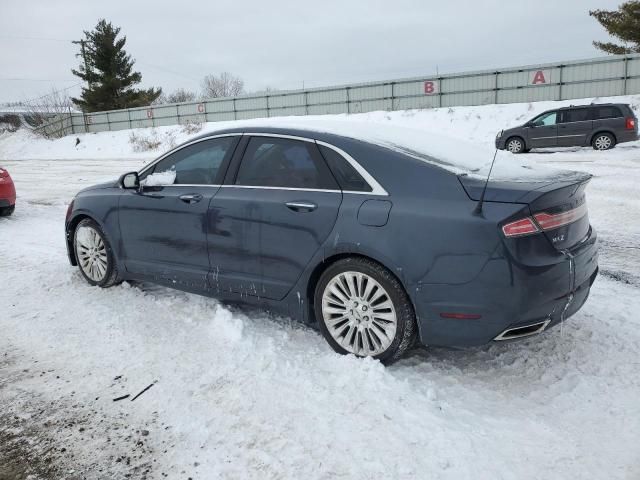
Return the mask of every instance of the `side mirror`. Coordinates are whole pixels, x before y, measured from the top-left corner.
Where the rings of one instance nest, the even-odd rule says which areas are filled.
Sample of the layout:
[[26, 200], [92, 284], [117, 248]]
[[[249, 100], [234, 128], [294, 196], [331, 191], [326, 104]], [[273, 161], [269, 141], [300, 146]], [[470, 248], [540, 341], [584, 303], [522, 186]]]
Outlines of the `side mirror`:
[[530, 127], [537, 127], [542, 125], [542, 123], [540, 122], [531, 122], [527, 125]]
[[126, 189], [139, 189], [140, 185], [139, 177], [137, 172], [130, 172], [121, 176], [119, 180], [119, 184], [121, 188]]

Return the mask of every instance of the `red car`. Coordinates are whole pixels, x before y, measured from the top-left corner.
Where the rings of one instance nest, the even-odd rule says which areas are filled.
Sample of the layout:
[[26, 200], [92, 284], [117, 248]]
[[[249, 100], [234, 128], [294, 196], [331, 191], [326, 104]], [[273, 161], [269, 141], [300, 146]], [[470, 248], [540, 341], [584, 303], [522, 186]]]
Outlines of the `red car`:
[[14, 184], [11, 177], [6, 169], [0, 167], [0, 216], [8, 216], [12, 214], [15, 208], [16, 194]]

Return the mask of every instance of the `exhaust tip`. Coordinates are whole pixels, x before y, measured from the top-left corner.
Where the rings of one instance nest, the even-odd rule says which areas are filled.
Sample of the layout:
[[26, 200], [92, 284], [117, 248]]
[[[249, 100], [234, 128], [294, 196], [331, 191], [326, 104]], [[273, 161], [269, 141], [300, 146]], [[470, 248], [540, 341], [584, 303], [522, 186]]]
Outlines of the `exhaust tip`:
[[495, 341], [501, 341], [515, 339], [538, 334], [545, 330], [551, 321], [551, 317], [547, 319], [530, 325], [510, 328], [507, 329], [494, 338]]

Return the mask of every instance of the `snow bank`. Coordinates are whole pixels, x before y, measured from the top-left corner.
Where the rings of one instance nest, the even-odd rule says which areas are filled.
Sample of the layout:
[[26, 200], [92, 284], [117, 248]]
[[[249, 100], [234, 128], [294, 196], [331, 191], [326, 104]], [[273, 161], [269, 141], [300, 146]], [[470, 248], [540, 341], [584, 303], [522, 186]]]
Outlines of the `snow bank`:
[[[74, 136], [52, 142], [19, 135], [0, 138], [0, 150], [18, 190], [16, 214], [0, 221], [0, 350], [0, 458], [4, 430], [20, 439], [35, 430], [28, 444], [47, 464], [67, 467], [54, 478], [217, 478], [268, 479], [386, 478], [493, 479], [640, 479], [638, 456], [640, 424], [640, 315], [640, 254], [640, 195], [640, 142], [626, 143], [608, 153], [576, 148], [521, 155], [523, 161], [584, 171], [595, 175], [587, 189], [590, 220], [600, 236], [600, 275], [584, 308], [560, 327], [530, 339], [469, 350], [419, 349], [388, 369], [374, 361], [336, 355], [318, 333], [288, 320], [269, 317], [262, 313], [233, 311], [214, 300], [143, 284], [102, 289], [90, 287], [68, 263], [62, 227], [67, 204], [80, 189], [141, 167], [154, 153], [132, 154], [127, 131], [81, 136], [84, 150], [76, 149]], [[555, 105], [505, 105], [332, 117], [331, 122], [347, 119], [433, 131], [490, 146], [496, 131]], [[123, 394], [134, 395], [153, 382], [154, 386], [136, 401], [112, 401]], [[6, 156], [9, 146], [22, 155]]]
[[[444, 108], [387, 112], [383, 111], [360, 114], [287, 117], [206, 123], [201, 132], [209, 132], [232, 127], [272, 126], [322, 131], [361, 139], [397, 150], [409, 151], [422, 160], [429, 161], [454, 172], [483, 177], [487, 174], [494, 153], [493, 144], [496, 134], [499, 130], [521, 124], [544, 110], [575, 104], [601, 103], [610, 101], [630, 103], [637, 111], [640, 106], [640, 95], [563, 101]], [[132, 158], [150, 160], [175, 144], [185, 141], [192, 136], [181, 126], [163, 127], [73, 135], [54, 140], [43, 139], [26, 130], [0, 135], [0, 160], [41, 159], [99, 159]], [[523, 179], [527, 180], [546, 179], [564, 174], [546, 166], [537, 165], [525, 156], [515, 156], [507, 152], [499, 152], [493, 174], [494, 179]], [[157, 150], [136, 152], [130, 140], [132, 132], [138, 137], [146, 136], [158, 140]]]

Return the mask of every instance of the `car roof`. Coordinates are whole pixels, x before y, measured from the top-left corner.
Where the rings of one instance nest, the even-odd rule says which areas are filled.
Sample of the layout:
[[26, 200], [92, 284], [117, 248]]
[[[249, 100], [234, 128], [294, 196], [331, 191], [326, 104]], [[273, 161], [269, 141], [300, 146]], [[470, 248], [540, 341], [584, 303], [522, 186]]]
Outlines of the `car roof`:
[[572, 109], [589, 107], [608, 106], [623, 106], [628, 107], [629, 105], [628, 104], [620, 103], [590, 103], [592, 104], [580, 105], [572, 105], [565, 107], [561, 107], [553, 110], [567, 110]]
[[306, 129], [299, 129], [288, 127], [266, 126], [253, 126], [249, 124], [241, 127], [224, 128], [217, 130], [213, 130], [203, 134], [191, 138], [188, 142], [199, 139], [220, 135], [235, 133], [249, 134], [256, 133], [293, 136], [328, 142], [349, 140], [354, 141], [359, 139], [347, 136], [342, 136], [332, 133], [324, 132], [310, 128]]

